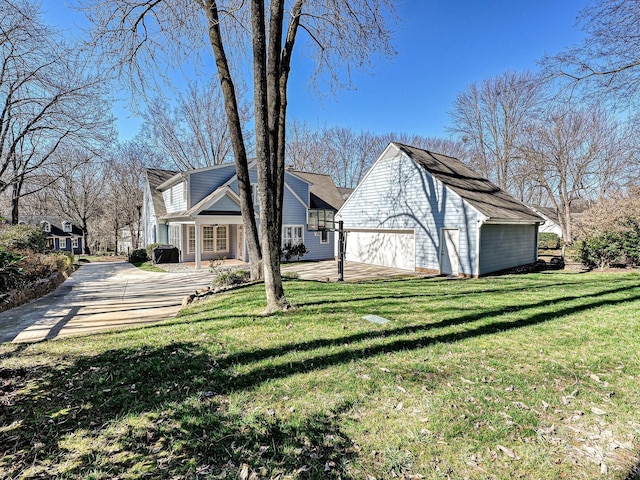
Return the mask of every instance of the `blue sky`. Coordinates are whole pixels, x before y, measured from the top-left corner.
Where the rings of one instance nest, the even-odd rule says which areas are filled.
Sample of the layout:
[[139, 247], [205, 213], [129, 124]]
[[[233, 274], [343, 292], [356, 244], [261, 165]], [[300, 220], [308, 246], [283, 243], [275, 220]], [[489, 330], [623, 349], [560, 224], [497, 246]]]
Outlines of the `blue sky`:
[[[544, 53], [555, 53], [579, 41], [581, 33], [575, 25], [578, 13], [585, 6], [585, 0], [400, 0], [399, 11], [401, 21], [396, 28], [394, 42], [398, 55], [391, 60], [381, 60], [369, 73], [358, 73], [353, 76], [354, 89], [340, 91], [328, 98], [319, 99], [313, 93], [304, 74], [306, 69], [292, 70], [289, 93], [289, 117], [306, 121], [313, 126], [347, 126], [357, 131], [366, 130], [378, 133], [399, 132], [435, 137], [445, 137], [454, 98], [469, 85], [509, 70], [536, 70], [538, 61]], [[68, 28], [76, 14], [65, 8], [63, 0], [44, 0], [45, 18], [52, 24]], [[129, 139], [136, 133], [140, 122], [121, 105], [115, 109], [121, 139]]]

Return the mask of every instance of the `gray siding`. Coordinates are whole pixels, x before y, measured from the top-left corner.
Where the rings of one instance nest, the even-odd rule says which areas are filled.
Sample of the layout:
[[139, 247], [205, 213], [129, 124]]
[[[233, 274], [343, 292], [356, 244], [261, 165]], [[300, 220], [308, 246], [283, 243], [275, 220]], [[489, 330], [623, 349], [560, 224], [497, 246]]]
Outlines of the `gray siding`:
[[307, 206], [309, 202], [309, 184], [305, 181], [296, 176], [289, 173], [285, 171], [285, 182], [300, 198]]
[[445, 188], [443, 184], [403, 154], [399, 154], [389, 149], [387, 156], [376, 162], [361, 185], [354, 192], [342, 208], [340, 214], [346, 228], [387, 229], [415, 230], [415, 267], [439, 271], [440, 232], [442, 228], [459, 228], [459, 249], [460, 273], [475, 275], [478, 215], [476, 211], [465, 203], [458, 195]]
[[212, 210], [221, 211], [240, 212], [240, 207], [238, 203], [237, 203], [231, 198], [227, 195], [222, 198], [211, 207]]
[[194, 205], [212, 192], [221, 185], [227, 182], [235, 173], [235, 164], [229, 164], [208, 170], [191, 172], [189, 176], [190, 186], [189, 194], [190, 200], [189, 207]]
[[307, 217], [307, 209], [286, 187], [284, 191], [283, 212], [283, 225], [303, 225], [306, 231]]
[[537, 260], [536, 231], [536, 225], [500, 225], [486, 224], [481, 227], [480, 254], [480, 275], [485, 274], [532, 263]]
[[329, 232], [329, 240], [328, 244], [322, 244], [320, 234], [315, 232], [307, 231], [305, 225], [304, 238], [304, 243], [309, 252], [302, 257], [302, 260], [326, 260], [335, 258], [335, 236], [334, 232]]

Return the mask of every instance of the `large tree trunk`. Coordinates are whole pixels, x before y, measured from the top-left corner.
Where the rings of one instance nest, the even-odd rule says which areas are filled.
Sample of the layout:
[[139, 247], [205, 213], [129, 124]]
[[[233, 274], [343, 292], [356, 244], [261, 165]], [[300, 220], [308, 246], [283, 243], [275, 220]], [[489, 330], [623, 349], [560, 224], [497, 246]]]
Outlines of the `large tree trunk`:
[[220, 27], [216, 0], [206, 0], [205, 4], [207, 16], [209, 20], [209, 38], [214, 54], [219, 78], [225, 101], [225, 108], [234, 155], [237, 175], [242, 219], [245, 227], [246, 238], [250, 262], [251, 278], [255, 280], [262, 277], [262, 256], [260, 248], [260, 239], [255, 218], [251, 186], [248, 167], [248, 163], [235, 89], [223, 44]]
[[12, 208], [11, 213], [11, 222], [13, 225], [17, 225], [19, 221], [19, 203], [21, 196], [22, 180], [17, 181], [13, 184], [12, 191], [11, 204]]

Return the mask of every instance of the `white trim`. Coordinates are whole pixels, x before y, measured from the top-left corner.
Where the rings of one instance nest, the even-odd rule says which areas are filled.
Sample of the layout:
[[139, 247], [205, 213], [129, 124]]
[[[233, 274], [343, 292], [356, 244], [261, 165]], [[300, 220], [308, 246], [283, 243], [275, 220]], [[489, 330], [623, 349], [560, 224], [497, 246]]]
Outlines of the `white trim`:
[[[304, 225], [296, 224], [287, 224], [282, 226], [282, 238], [281, 242], [283, 248], [287, 245], [286, 241], [287, 239], [285, 235], [285, 230], [289, 228], [291, 229], [291, 245], [296, 245], [300, 244], [300, 243], [304, 244], [304, 232], [305, 230]], [[295, 234], [295, 229], [300, 229], [300, 236], [298, 237]], [[300, 239], [299, 243], [295, 242], [296, 238]]]

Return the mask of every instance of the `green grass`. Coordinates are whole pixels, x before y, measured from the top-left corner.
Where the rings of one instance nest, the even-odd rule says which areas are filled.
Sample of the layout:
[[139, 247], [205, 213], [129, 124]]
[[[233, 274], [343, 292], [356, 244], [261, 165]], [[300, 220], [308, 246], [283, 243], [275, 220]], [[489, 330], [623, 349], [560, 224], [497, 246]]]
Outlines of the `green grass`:
[[147, 261], [143, 262], [134, 262], [133, 265], [140, 269], [145, 271], [166, 273], [166, 270], [164, 270], [160, 268], [153, 264], [154, 263], [150, 261]]
[[[346, 479], [427, 478], [632, 479], [640, 458], [640, 355], [640, 274], [569, 274], [556, 272], [475, 280], [411, 279], [352, 284], [328, 284], [293, 280], [286, 283], [287, 298], [299, 309], [267, 318], [259, 316], [264, 304], [262, 286], [256, 285], [212, 298], [159, 325], [29, 345], [0, 345], [0, 477], [7, 478], [339, 478]], [[360, 318], [371, 313], [391, 320], [385, 325], [372, 324]]]

